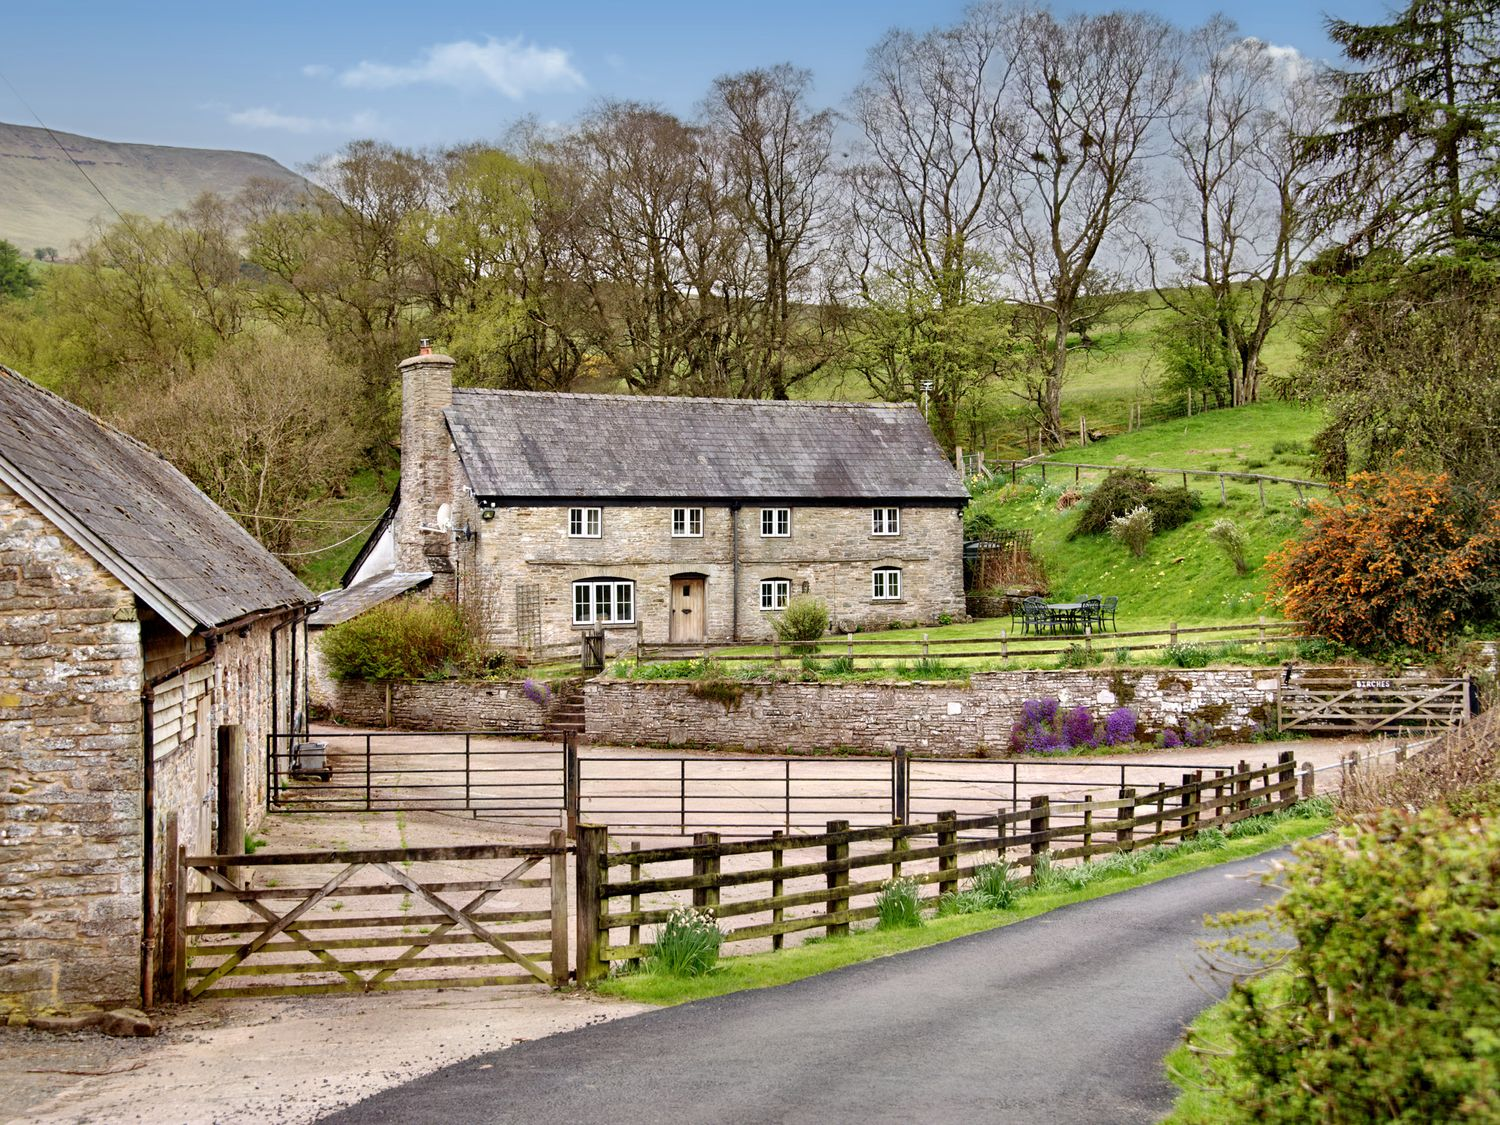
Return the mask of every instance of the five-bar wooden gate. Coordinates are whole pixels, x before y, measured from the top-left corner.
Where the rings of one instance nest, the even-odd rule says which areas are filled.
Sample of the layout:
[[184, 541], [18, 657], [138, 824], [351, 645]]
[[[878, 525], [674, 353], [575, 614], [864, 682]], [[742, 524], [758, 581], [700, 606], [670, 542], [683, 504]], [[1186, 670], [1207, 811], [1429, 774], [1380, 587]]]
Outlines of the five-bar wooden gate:
[[562, 830], [554, 830], [547, 844], [255, 854], [190, 857], [180, 850], [174, 902], [174, 995], [178, 1000], [202, 997], [350, 993], [463, 986], [543, 983], [559, 987], [568, 980], [567, 865], [570, 849]]
[[1277, 701], [1278, 729], [1340, 734], [1389, 732], [1425, 733], [1458, 727], [1469, 715], [1469, 687], [1467, 679], [1437, 680], [1421, 678], [1398, 677], [1345, 679], [1306, 678], [1280, 688]]

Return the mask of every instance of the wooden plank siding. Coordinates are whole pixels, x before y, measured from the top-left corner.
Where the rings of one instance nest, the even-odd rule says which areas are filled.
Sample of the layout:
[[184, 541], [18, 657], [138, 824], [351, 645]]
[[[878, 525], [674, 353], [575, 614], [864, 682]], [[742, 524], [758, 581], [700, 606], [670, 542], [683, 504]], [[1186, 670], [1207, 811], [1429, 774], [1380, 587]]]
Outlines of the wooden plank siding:
[[195, 873], [211, 886], [183, 896], [177, 999], [364, 993], [413, 989], [520, 984], [562, 986], [570, 976], [566, 922], [566, 857], [572, 850], [561, 830], [553, 830], [548, 844], [504, 845], [181, 857], [182, 883]]
[[874, 898], [896, 872], [915, 879], [929, 903], [974, 875], [980, 865], [1003, 857], [1024, 885], [1041, 859], [1062, 862], [1174, 842], [1297, 803], [1299, 784], [1293, 753], [1287, 750], [1274, 764], [1184, 775], [1181, 783], [1143, 791], [1123, 789], [1115, 799], [1063, 801], [1038, 796], [1029, 807], [964, 818], [948, 812], [927, 823], [856, 828], [835, 820], [824, 834], [727, 841], [705, 834], [688, 846], [611, 851], [606, 828], [585, 825], [579, 835], [579, 977], [585, 982], [607, 971], [610, 964], [648, 956], [651, 946], [638, 938], [642, 926], [660, 925], [689, 899], [699, 906], [711, 904], [728, 943], [767, 940], [802, 931], [847, 932], [849, 923], [877, 916]]
[[1279, 729], [1338, 734], [1387, 732], [1427, 733], [1457, 728], [1469, 715], [1469, 684], [1467, 679], [1438, 680], [1410, 677], [1395, 677], [1387, 679], [1303, 679], [1279, 689], [1277, 704]]

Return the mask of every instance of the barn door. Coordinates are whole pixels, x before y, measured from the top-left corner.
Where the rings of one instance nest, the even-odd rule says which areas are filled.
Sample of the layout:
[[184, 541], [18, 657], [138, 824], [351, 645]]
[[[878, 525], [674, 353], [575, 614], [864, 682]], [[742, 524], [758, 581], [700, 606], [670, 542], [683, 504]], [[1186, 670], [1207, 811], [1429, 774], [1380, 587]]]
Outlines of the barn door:
[[669, 643], [697, 643], [706, 640], [705, 579], [701, 576], [678, 575], [672, 578], [671, 615], [669, 630]]

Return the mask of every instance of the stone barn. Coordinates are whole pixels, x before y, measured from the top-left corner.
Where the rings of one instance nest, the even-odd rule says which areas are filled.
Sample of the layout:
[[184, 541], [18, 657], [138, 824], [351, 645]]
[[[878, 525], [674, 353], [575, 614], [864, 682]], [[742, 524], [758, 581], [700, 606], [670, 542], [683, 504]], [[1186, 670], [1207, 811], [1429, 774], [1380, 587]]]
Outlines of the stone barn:
[[333, 623], [354, 609], [419, 586], [463, 604], [491, 647], [500, 648], [576, 647], [582, 631], [604, 630], [613, 649], [645, 643], [760, 641], [773, 636], [773, 621], [799, 593], [824, 601], [836, 630], [880, 628], [964, 617], [962, 510], [968, 493], [913, 404], [743, 400], [454, 389], [452, 358], [424, 353], [402, 362], [402, 473], [398, 496], [340, 591], [325, 596], [318, 623]]
[[288, 570], [164, 459], [129, 437], [4, 367], [0, 367], [0, 906], [0, 1010], [27, 1013], [98, 1002], [152, 1003], [163, 969], [161, 907], [178, 843], [194, 854], [238, 852], [267, 807], [267, 736], [305, 729], [306, 619], [312, 598]]

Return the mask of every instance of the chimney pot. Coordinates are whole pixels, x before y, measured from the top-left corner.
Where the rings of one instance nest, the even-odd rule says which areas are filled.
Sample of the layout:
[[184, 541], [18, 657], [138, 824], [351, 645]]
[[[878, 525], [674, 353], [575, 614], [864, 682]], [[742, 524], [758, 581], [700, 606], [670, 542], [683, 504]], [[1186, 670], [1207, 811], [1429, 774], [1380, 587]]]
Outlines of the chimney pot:
[[418, 354], [424, 356], [432, 354], [432, 342], [430, 338], [421, 338], [419, 341], [419, 349]]

